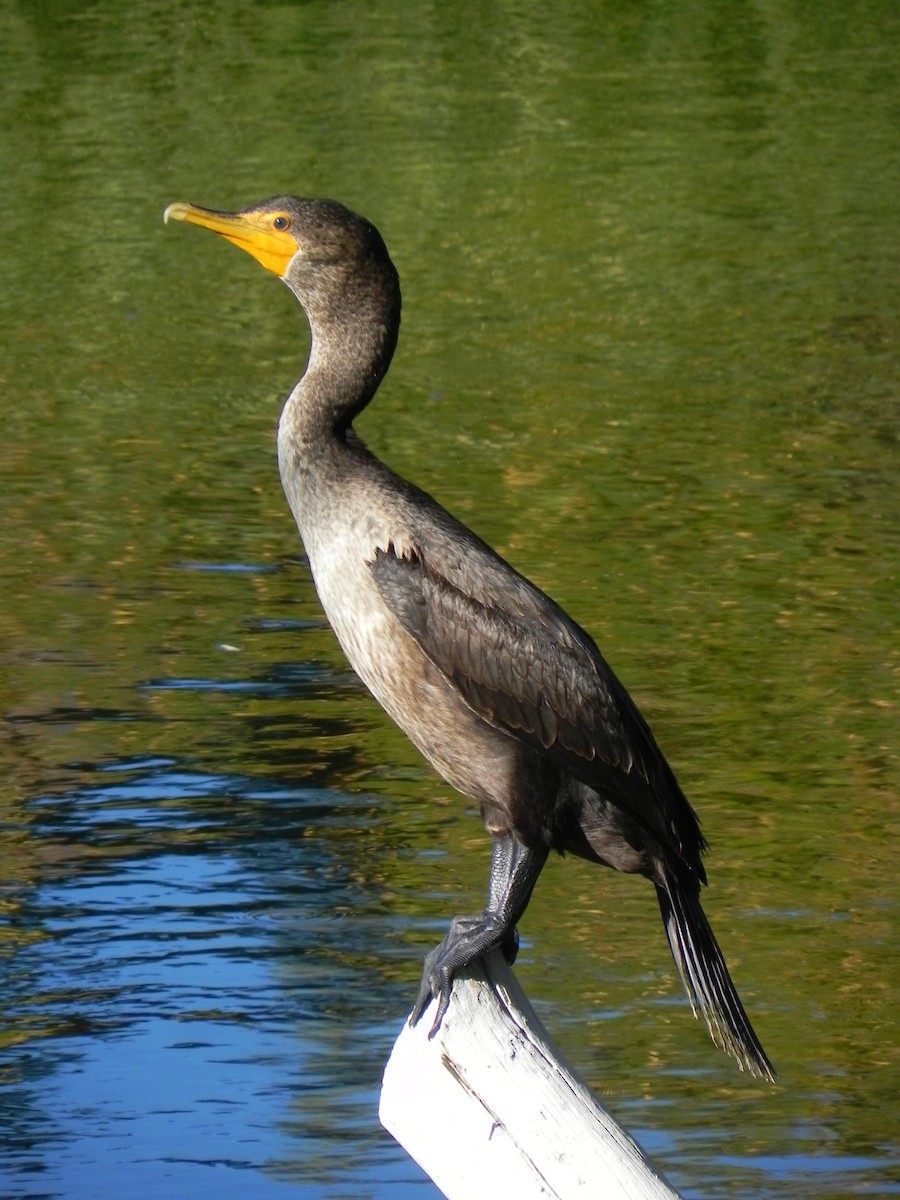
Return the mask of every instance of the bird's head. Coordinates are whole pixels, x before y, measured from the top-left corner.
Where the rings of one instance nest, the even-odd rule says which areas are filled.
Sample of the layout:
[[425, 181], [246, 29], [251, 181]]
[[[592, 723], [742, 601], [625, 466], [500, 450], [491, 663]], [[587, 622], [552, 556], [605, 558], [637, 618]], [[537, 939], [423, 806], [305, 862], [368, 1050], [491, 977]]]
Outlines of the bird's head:
[[313, 341], [332, 368], [339, 360], [345, 370], [363, 378], [353, 405], [346, 408], [351, 415], [367, 402], [387, 368], [396, 343], [401, 303], [398, 277], [378, 230], [365, 219], [334, 200], [277, 196], [240, 211], [225, 212], [176, 201], [165, 209], [164, 221], [178, 220], [213, 230], [246, 251], [286, 283], [304, 307], [313, 335]]
[[282, 278], [305, 301], [311, 277], [321, 277], [323, 272], [333, 278], [342, 274], [341, 269], [392, 267], [381, 236], [369, 222], [336, 201], [285, 196], [271, 198], [244, 210], [229, 212], [209, 209], [182, 202], [171, 203], [164, 212], [164, 221], [179, 220], [213, 230], [251, 254], [266, 268]]

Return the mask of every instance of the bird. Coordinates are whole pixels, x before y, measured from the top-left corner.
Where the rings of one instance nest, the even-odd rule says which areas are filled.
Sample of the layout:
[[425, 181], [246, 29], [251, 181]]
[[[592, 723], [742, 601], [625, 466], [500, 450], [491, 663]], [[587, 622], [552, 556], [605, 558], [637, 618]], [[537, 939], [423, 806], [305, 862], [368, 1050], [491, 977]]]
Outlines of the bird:
[[369, 450], [352, 425], [385, 378], [398, 340], [401, 310], [400, 280], [380, 232], [367, 220], [337, 201], [284, 195], [232, 213], [175, 201], [163, 217], [209, 229], [248, 252], [287, 285], [305, 311], [311, 337], [306, 368], [284, 404], [276, 438], [282, 487], [300, 533], [321, 605], [343, 651], [362, 682], [443, 779], [477, 804], [492, 848], [485, 910], [453, 919], [442, 941], [425, 956], [420, 986], [409, 1020], [414, 1025], [436, 1001], [430, 1037], [437, 1033], [450, 1005], [454, 978], [471, 962], [498, 947], [512, 963], [518, 947], [517, 927], [551, 851], [647, 878], [654, 885], [669, 946], [695, 1015], [702, 1016], [713, 1042], [753, 1076], [774, 1081], [775, 1073], [751, 1025], [700, 902], [706, 844], [698, 819], [644, 718], [590, 636], [558, 605], [427, 493], [397, 474]]

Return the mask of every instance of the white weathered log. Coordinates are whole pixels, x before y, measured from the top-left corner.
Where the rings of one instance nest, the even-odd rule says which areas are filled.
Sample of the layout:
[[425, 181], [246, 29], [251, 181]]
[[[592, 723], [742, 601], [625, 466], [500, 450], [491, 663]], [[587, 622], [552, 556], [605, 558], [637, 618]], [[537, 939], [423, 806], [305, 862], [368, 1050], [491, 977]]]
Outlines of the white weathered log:
[[677, 1194], [650, 1165], [638, 1146], [602, 1107], [557, 1051], [498, 950], [456, 978], [451, 1003], [438, 1034], [429, 1041], [434, 1002], [415, 1028], [406, 1025], [397, 1040], [384, 1073], [379, 1114], [382, 1124], [420, 1165], [449, 1200], [475, 1200], [510, 1196], [520, 1200], [601, 1197], [605, 1200], [679, 1200]]

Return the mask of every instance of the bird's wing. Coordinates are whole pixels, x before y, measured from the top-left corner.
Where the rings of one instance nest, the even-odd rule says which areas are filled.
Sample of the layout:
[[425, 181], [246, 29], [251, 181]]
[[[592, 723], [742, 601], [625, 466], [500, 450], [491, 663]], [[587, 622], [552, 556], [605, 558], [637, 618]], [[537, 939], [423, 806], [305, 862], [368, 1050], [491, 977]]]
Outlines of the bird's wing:
[[458, 548], [451, 561], [440, 552], [441, 570], [431, 564], [423, 549], [378, 550], [369, 566], [380, 593], [400, 622], [482, 719], [551, 756], [577, 778], [613, 798], [679, 852], [700, 840], [694, 816], [642, 717], [590, 638], [551, 600], [480, 543], [472, 541], [469, 557]]

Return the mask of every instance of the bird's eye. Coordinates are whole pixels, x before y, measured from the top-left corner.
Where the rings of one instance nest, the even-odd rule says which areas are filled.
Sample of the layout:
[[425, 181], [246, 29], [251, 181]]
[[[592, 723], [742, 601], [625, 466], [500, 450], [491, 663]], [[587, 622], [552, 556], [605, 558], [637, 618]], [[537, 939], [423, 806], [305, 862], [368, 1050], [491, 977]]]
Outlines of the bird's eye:
[[289, 227], [290, 223], [289, 217], [282, 215], [277, 215], [273, 221], [273, 227], [277, 230], [285, 230]]

